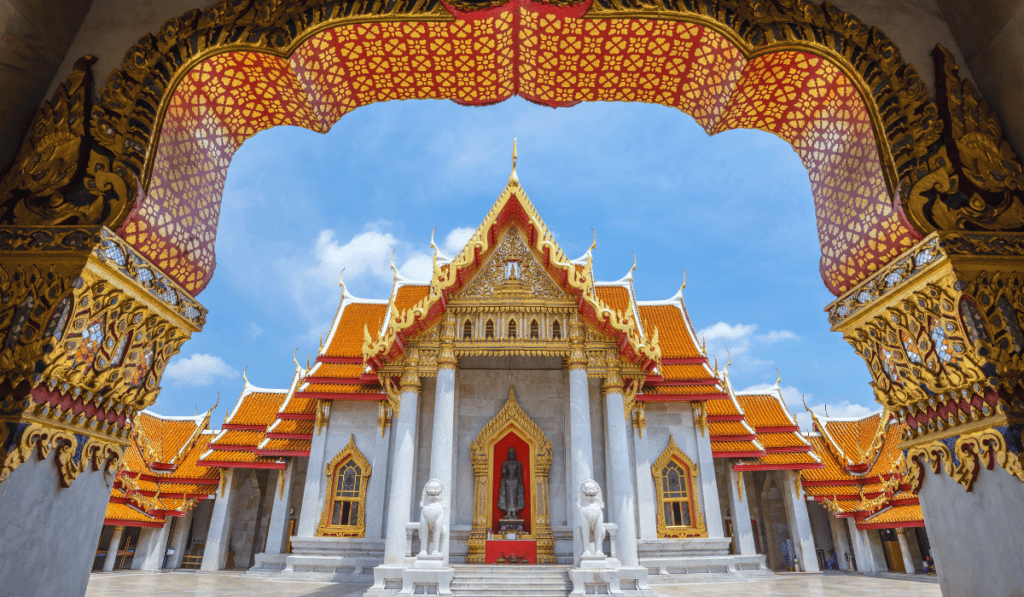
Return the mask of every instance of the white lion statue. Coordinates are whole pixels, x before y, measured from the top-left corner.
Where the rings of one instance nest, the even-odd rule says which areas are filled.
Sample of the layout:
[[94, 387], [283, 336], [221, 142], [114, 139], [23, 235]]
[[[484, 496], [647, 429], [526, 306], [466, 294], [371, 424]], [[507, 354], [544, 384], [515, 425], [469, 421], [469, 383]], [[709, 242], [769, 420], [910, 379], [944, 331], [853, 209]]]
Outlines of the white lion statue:
[[421, 546], [420, 556], [433, 555], [440, 555], [447, 532], [443, 524], [444, 506], [444, 487], [441, 481], [437, 479], [430, 479], [425, 485], [421, 497], [420, 505], [421, 509], [419, 534]]
[[604, 555], [602, 547], [606, 532], [603, 521], [603, 513], [604, 503], [601, 489], [598, 483], [590, 478], [582, 483], [579, 489], [577, 504], [579, 511], [580, 537], [583, 549], [582, 556], [593, 556]]

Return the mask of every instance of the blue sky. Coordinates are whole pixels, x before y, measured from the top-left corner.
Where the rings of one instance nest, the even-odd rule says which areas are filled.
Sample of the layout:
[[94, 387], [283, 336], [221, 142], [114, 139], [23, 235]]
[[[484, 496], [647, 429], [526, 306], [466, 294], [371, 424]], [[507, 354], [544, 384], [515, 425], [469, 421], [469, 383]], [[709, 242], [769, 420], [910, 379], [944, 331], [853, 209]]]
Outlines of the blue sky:
[[664, 299], [676, 293], [686, 269], [685, 303], [695, 326], [724, 366], [727, 349], [734, 355], [730, 373], [737, 389], [774, 384], [780, 369], [784, 394], [792, 410], [802, 414], [801, 394], [818, 413], [826, 403], [832, 416], [859, 416], [876, 409], [864, 363], [837, 333], [830, 332], [823, 308], [833, 299], [818, 275], [819, 250], [809, 180], [800, 160], [787, 143], [762, 131], [737, 130], [710, 137], [688, 116], [671, 108], [642, 104], [596, 103], [554, 110], [516, 98], [494, 106], [469, 108], [445, 101], [404, 101], [362, 107], [341, 119], [326, 136], [291, 126], [265, 130], [246, 142], [234, 157], [227, 178], [217, 242], [217, 270], [209, 287], [197, 297], [211, 311], [206, 325], [168, 365], [155, 411], [173, 416], [210, 408], [220, 392], [223, 401], [214, 422], [219, 425], [241, 391], [243, 367], [253, 385], [280, 389], [290, 382], [296, 348], [303, 364], [328, 330], [339, 300], [338, 274], [344, 266], [348, 291], [363, 298], [385, 298], [391, 286], [390, 254], [405, 276], [429, 278], [431, 229], [447, 253], [454, 254], [500, 194], [510, 173], [512, 136], [519, 139], [519, 177], [526, 192], [570, 259], [584, 254], [597, 230], [594, 266], [598, 280], [617, 280], [627, 273], [637, 252], [635, 286], [639, 300]]

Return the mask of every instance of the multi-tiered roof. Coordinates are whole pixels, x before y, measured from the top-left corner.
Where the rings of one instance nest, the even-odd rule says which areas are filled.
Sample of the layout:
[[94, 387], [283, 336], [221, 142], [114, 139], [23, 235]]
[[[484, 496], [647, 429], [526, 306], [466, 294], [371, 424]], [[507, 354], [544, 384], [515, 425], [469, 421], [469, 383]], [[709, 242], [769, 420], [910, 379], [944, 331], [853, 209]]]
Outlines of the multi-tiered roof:
[[907, 469], [903, 453], [899, 446], [905, 425], [900, 423], [888, 412], [880, 411], [862, 419], [850, 419], [819, 417], [811, 411], [815, 431], [807, 437], [824, 464], [821, 469], [802, 471], [802, 481], [805, 491], [827, 507], [837, 518], [854, 518], [860, 529], [913, 527], [924, 525], [922, 512], [917, 498], [904, 479]]
[[171, 417], [159, 415], [150, 411], [142, 411], [135, 416], [133, 441], [126, 449], [122, 466], [117, 473], [105, 516], [105, 524], [127, 526], [162, 527], [167, 516], [183, 516], [209, 495], [214, 493], [220, 480], [219, 471], [199, 465], [199, 458], [214, 435], [208, 429], [212, 409], [207, 413], [190, 417]]

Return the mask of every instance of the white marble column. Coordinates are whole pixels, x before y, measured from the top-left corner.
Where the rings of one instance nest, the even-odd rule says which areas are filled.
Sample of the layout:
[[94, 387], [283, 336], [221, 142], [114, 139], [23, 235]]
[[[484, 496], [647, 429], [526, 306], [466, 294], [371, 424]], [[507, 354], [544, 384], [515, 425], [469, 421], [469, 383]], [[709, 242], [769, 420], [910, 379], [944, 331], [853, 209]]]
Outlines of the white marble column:
[[[327, 438], [326, 425], [314, 431], [309, 456], [303, 496], [296, 532], [296, 536], [303, 537], [313, 537], [322, 512], [325, 495], [325, 489], [323, 485], [326, 480], [325, 469], [325, 446]], [[330, 421], [331, 401], [321, 403], [317, 408], [322, 408], [326, 411], [321, 420]], [[371, 470], [371, 480], [373, 475]]]
[[652, 465], [648, 437], [640, 427], [634, 427], [634, 448], [636, 468], [635, 473], [637, 492], [638, 520], [639, 536], [640, 540], [657, 539], [657, 502], [651, 469]]
[[174, 554], [168, 557], [167, 564], [167, 569], [176, 569], [180, 567], [183, 559], [194, 514], [194, 509], [188, 511], [184, 517], [175, 518], [174, 526], [171, 536], [169, 547], [174, 549]]
[[694, 431], [697, 447], [698, 478], [701, 487], [702, 503], [702, 510], [704, 514], [704, 520], [709, 538], [719, 538], [724, 537], [724, 531], [712, 450], [710, 440], [710, 432], [706, 429], [702, 432], [695, 427]]
[[[168, 543], [172, 522], [171, 520], [166, 519], [162, 527], [146, 529], [152, 531], [145, 549], [145, 553], [136, 553], [135, 561], [141, 560], [140, 565], [138, 569], [145, 571], [157, 571], [162, 569]], [[134, 562], [133, 563], [133, 569], [136, 569]], [[141, 541], [140, 548], [142, 548]]]
[[365, 522], [366, 528], [365, 535], [366, 539], [382, 539], [384, 528], [384, 514], [386, 507], [384, 507], [385, 493], [389, 470], [389, 456], [391, 425], [386, 425], [381, 432], [377, 434], [375, 439], [373, 459], [371, 463], [372, 471], [367, 488], [366, 503], [375, 506], [365, 509]]
[[[451, 496], [454, 489], [452, 465], [453, 461], [455, 394], [455, 369], [454, 362], [440, 364], [437, 375], [434, 405], [434, 414], [429, 479], [439, 479], [444, 487], [444, 518], [443, 523], [444, 527], [450, 529]], [[447, 563], [449, 552], [449, 534], [445, 536], [441, 550]]]
[[114, 529], [113, 534], [110, 540], [104, 562], [103, 569], [104, 572], [110, 572], [113, 570], [117, 560], [124, 529], [124, 526], [115, 526]]
[[906, 574], [915, 574], [916, 572], [908, 541], [906, 535], [906, 529], [902, 528], [895, 529], [901, 552]]
[[876, 572], [881, 570], [875, 560], [868, 536], [866, 531], [861, 530], [856, 527], [855, 519], [849, 518], [847, 521], [853, 546], [853, 550], [858, 572]]
[[849, 570], [851, 567], [847, 555], [854, 554], [850, 545], [849, 534], [846, 525], [844, 521], [836, 518], [828, 512], [826, 514], [832, 535], [833, 543], [836, 554], [837, 563], [840, 570]]
[[797, 471], [788, 470], [783, 472], [782, 493], [789, 523], [790, 533], [800, 565], [800, 570], [806, 572], [820, 572], [819, 568], [813, 534], [806, 503], [799, 488]]
[[141, 527], [138, 539], [130, 565], [130, 570], [141, 570], [143, 563], [150, 552], [151, 547], [156, 529], [152, 527]]
[[289, 538], [288, 534], [290, 517], [292, 489], [295, 472], [295, 459], [291, 458], [287, 461], [285, 469], [277, 471], [277, 483], [272, 487], [268, 487], [268, 491], [273, 492], [273, 501], [267, 533], [267, 539], [264, 553], [271, 554], [279, 554], [284, 552]]
[[743, 486], [741, 490], [742, 478], [742, 472], [733, 470], [732, 462], [726, 461], [725, 468], [727, 476], [726, 480], [729, 490], [730, 507], [732, 516], [732, 526], [734, 550], [736, 554], [745, 555], [756, 555], [756, 550], [751, 522], [750, 510], [748, 502], [749, 494], [749, 487]]
[[617, 541], [617, 555], [623, 565], [631, 567], [639, 566], [636, 524], [636, 512], [634, 504], [632, 474], [629, 455], [627, 429], [623, 400], [622, 379], [616, 371], [605, 380], [604, 388], [606, 413], [606, 429], [609, 459], [607, 464], [608, 476], [608, 511], [612, 522], [618, 524]]
[[406, 524], [410, 521], [411, 509], [413, 501], [414, 466], [418, 423], [418, 404], [420, 388], [418, 378], [412, 384], [412, 374], [408, 373], [403, 377], [397, 421], [393, 422], [393, 432], [396, 436], [395, 441], [395, 453], [392, 459], [391, 486], [386, 530], [384, 567], [398, 567], [403, 566], [406, 546]]
[[226, 563], [227, 550], [230, 539], [231, 530], [232, 508], [236, 491], [235, 483], [236, 469], [222, 469], [222, 484], [217, 491], [217, 496], [214, 502], [201, 567], [201, 571], [215, 571], [222, 570]]

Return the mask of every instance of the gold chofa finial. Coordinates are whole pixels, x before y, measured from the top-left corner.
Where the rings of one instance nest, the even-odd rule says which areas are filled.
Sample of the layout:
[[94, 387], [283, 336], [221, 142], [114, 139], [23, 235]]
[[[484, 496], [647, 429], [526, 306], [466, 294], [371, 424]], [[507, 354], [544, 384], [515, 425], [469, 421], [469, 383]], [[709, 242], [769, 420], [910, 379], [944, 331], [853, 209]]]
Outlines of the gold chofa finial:
[[512, 170], [509, 179], [509, 184], [518, 185], [519, 181], [516, 170], [517, 162], [517, 140], [514, 136], [512, 159], [513, 161], [512, 166]]

